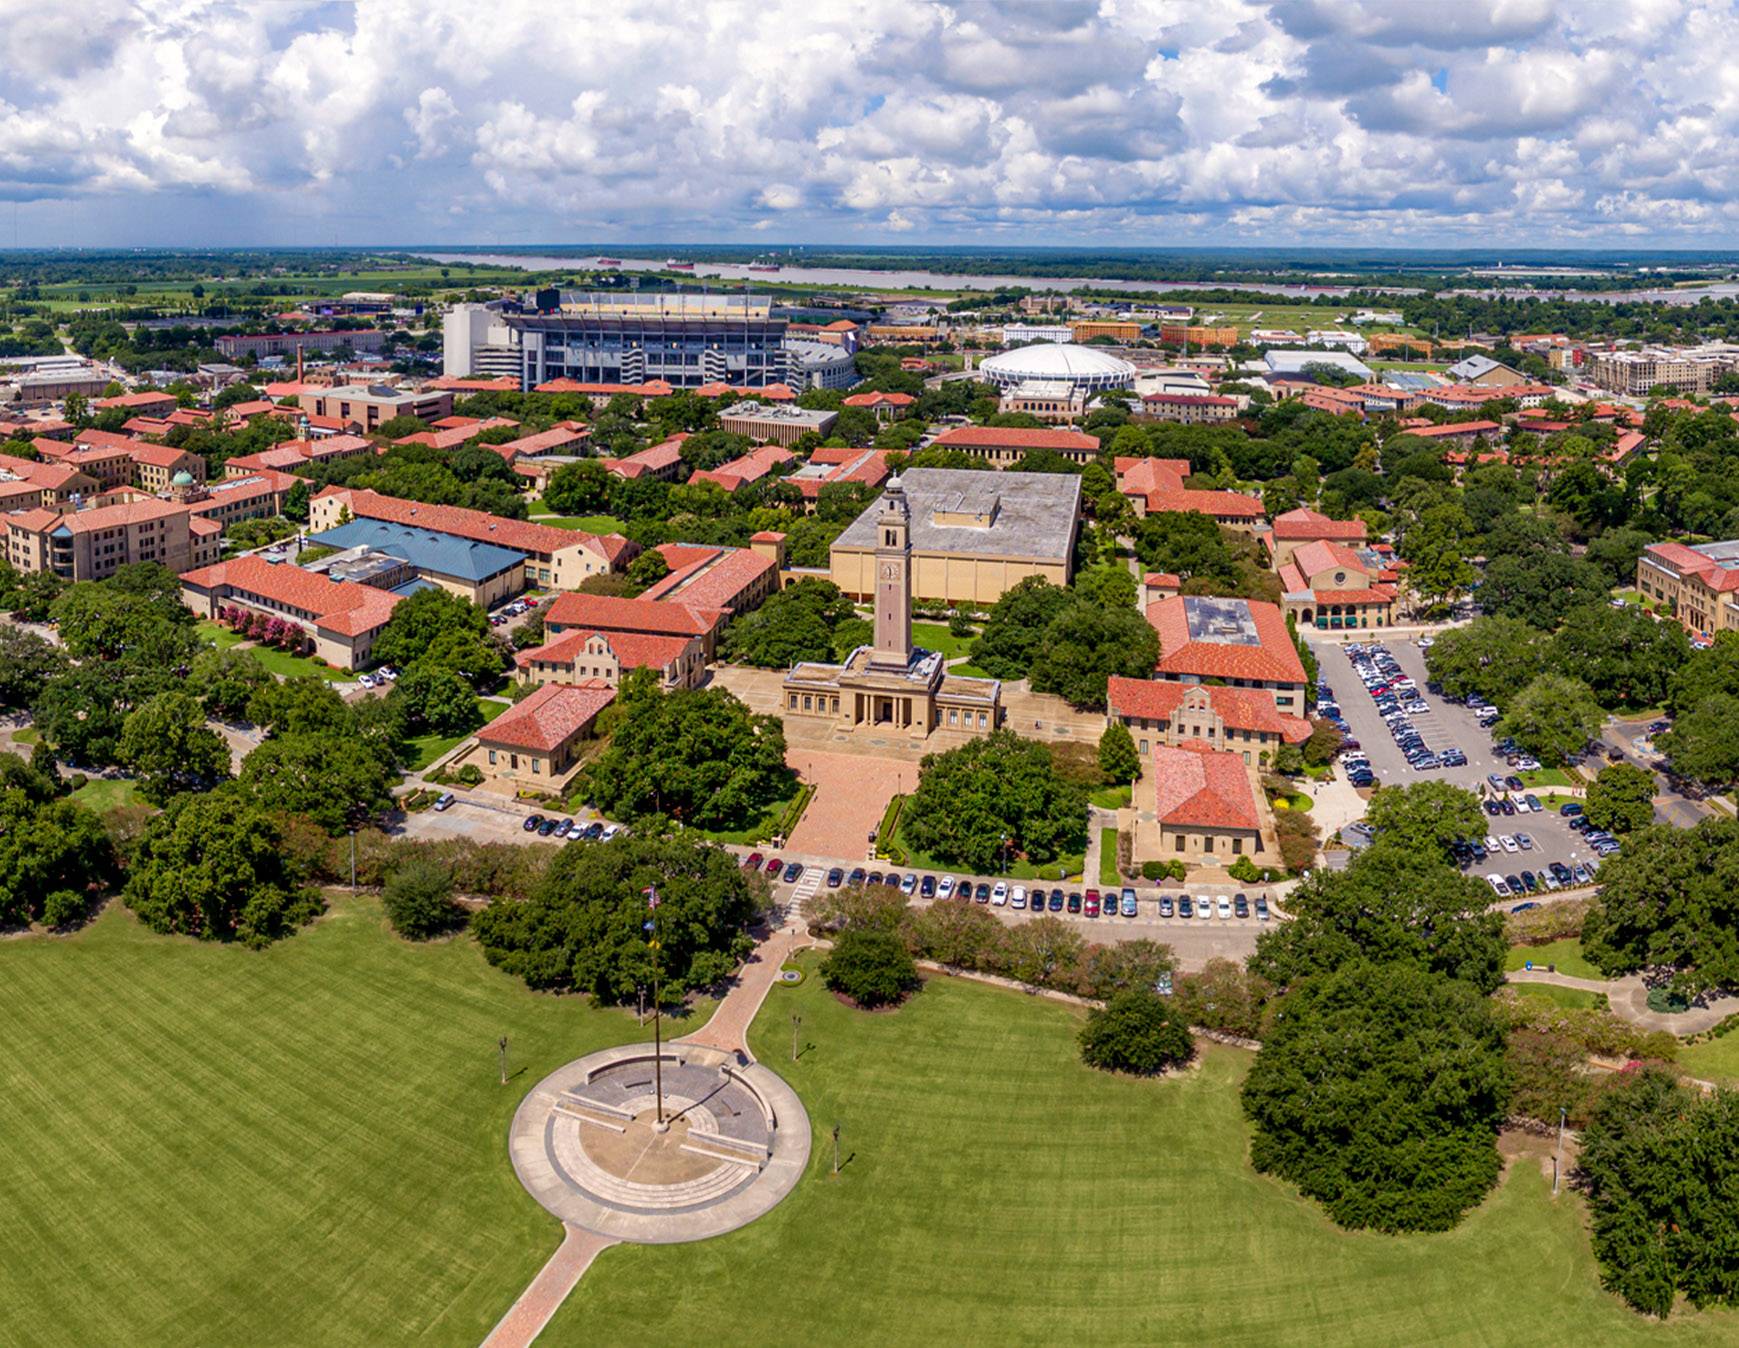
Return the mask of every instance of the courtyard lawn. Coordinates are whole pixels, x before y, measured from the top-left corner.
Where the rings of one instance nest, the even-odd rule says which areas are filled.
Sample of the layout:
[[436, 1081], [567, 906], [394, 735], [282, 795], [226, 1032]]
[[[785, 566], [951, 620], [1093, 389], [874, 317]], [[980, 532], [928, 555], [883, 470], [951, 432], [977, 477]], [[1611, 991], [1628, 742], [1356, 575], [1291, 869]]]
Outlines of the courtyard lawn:
[[946, 623], [913, 621], [912, 626], [913, 641], [925, 649], [940, 653], [946, 661], [967, 656], [977, 634], [960, 637], [954, 636]]
[[[753, 1048], [800, 1092], [816, 1138], [807, 1177], [779, 1207], [742, 1231], [694, 1245], [617, 1246], [603, 1252], [540, 1338], [540, 1346], [688, 1342], [706, 1325], [723, 1338], [782, 1344], [1329, 1344], [1730, 1344], [1739, 1333], [1739, 1313], [1676, 1311], [1665, 1325], [1641, 1319], [1600, 1289], [1579, 1198], [1567, 1191], [1554, 1202], [1537, 1161], [1517, 1161], [1497, 1191], [1454, 1232], [1401, 1238], [1338, 1229], [1289, 1187], [1251, 1171], [1237, 1089], [1251, 1058], [1239, 1050], [1209, 1045], [1199, 1068], [1172, 1080], [1146, 1081], [1098, 1074], [1079, 1065], [1075, 1043], [1081, 1012], [1021, 994], [938, 977], [898, 1012], [870, 1015], [849, 1010], [812, 978], [795, 988], [775, 987], [751, 1034]], [[806, 1052], [790, 1062], [790, 1014], [801, 1013]], [[843, 1171], [833, 1178], [830, 1131], [838, 1124]]]
[[220, 649], [227, 649], [239, 644], [244, 639], [241, 635], [218, 623], [208, 620], [202, 620], [195, 626], [199, 636]]
[[1602, 979], [1607, 977], [1584, 957], [1579, 938], [1569, 937], [1542, 945], [1510, 947], [1506, 959], [1505, 970], [1521, 970], [1530, 959], [1537, 969], [1553, 964], [1557, 971], [1570, 976], [1591, 979]]
[[41, 742], [41, 734], [32, 726], [27, 726], [13, 732], [12, 739], [15, 744], [33, 747]]
[[135, 782], [130, 779], [93, 778], [69, 796], [70, 800], [80, 803], [100, 815], [119, 808], [139, 806], [149, 808], [149, 804], [139, 793]]
[[[429, 766], [475, 732], [469, 732], [463, 735], [447, 736], [430, 734], [409, 739], [408, 743], [412, 751], [412, 757], [407, 766], [410, 771], [419, 771]], [[478, 705], [486, 724], [510, 709], [511, 703], [484, 698], [478, 698]]]
[[1090, 804], [1101, 809], [1110, 810], [1125, 808], [1131, 803], [1132, 787], [1127, 785], [1101, 787], [1089, 792], [1088, 799]]
[[[527, 1089], [555, 1066], [596, 1048], [640, 1038], [632, 1016], [530, 991], [490, 967], [469, 938], [414, 946], [388, 934], [376, 901], [339, 898], [323, 922], [263, 952], [152, 935], [117, 904], [78, 936], [0, 942], [0, 984], [8, 989], [7, 1033], [0, 1042], [0, 1126], [11, 1160], [0, 1172], [0, 1203], [9, 1232], [0, 1272], [0, 1342], [12, 1344], [388, 1344], [414, 1341], [475, 1348], [557, 1244], [560, 1228], [518, 1185], [505, 1152], [508, 1121]], [[497, 1084], [497, 1039], [508, 1036], [512, 1082]]]
[[1579, 785], [1578, 781], [1570, 776], [1565, 770], [1557, 768], [1544, 768], [1535, 770], [1516, 773], [1529, 790], [1544, 787], [1569, 787]]
[[990, 678], [995, 677], [987, 671], [970, 663], [971, 662], [962, 663], [949, 665], [947, 672], [958, 676], [980, 678]]
[[[311, 674], [336, 683], [354, 682], [355, 675], [316, 663], [309, 658], [291, 655], [281, 651], [255, 644], [246, 649], [268, 671], [283, 678], [303, 677]], [[235, 632], [215, 622], [207, 620], [199, 622], [196, 629], [200, 636], [220, 649], [229, 649], [239, 645], [246, 639]]]
[[1732, 1088], [1739, 1088], [1739, 1030], [1703, 1042], [1681, 1047], [1677, 1065], [1689, 1075]]
[[541, 498], [535, 496], [527, 500], [529, 516], [536, 523], [596, 533], [619, 533], [625, 526], [621, 519], [608, 515], [564, 516], [550, 511]]

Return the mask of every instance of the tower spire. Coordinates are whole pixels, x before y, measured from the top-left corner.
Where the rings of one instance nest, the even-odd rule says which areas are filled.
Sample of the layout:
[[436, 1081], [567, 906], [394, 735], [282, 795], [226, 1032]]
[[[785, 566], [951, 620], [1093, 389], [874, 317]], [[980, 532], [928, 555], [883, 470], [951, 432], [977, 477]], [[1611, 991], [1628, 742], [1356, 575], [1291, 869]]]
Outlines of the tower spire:
[[908, 669], [911, 660], [910, 524], [909, 507], [901, 479], [896, 475], [888, 480], [883, 497], [883, 508], [877, 520], [874, 638], [871, 664], [885, 668]]

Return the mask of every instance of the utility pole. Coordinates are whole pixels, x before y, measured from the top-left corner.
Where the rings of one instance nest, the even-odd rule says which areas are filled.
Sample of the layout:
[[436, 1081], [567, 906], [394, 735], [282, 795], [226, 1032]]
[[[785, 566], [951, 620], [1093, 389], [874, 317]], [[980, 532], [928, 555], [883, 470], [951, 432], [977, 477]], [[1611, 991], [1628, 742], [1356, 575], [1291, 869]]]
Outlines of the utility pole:
[[356, 832], [352, 828], [349, 832], [350, 864], [350, 887], [353, 893], [357, 891], [356, 872]]
[[507, 1070], [509, 1041], [507, 1036], [503, 1035], [498, 1042], [500, 1077], [500, 1084], [506, 1086], [508, 1079]]
[[1561, 1168], [1562, 1145], [1567, 1117], [1567, 1110], [1561, 1106], [1557, 1140], [1557, 1148], [1554, 1158], [1553, 1195], [1556, 1196], [1558, 1192]]

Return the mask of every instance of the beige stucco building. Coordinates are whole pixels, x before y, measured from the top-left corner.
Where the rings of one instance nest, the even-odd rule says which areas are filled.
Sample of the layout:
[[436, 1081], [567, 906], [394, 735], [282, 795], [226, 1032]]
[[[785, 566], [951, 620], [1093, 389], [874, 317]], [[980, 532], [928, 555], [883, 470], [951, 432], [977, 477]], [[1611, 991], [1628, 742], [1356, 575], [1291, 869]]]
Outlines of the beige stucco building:
[[[1037, 575], [1059, 586], [1069, 584], [1079, 526], [1081, 479], [1074, 474], [1004, 474], [992, 471], [914, 468], [900, 478], [909, 521], [909, 581], [912, 596], [972, 608], [987, 608], [1021, 580]], [[846, 594], [863, 601], [876, 594], [882, 501], [878, 501], [855, 520], [831, 546], [830, 579]]]
[[1721, 631], [1739, 630], [1739, 539], [1693, 546], [1672, 542], [1649, 545], [1639, 558], [1635, 586], [1646, 597], [1659, 603], [1691, 633], [1710, 636]]
[[188, 507], [151, 498], [69, 512], [40, 508], [10, 512], [5, 515], [7, 561], [20, 572], [50, 571], [69, 581], [102, 580], [119, 567], [138, 562], [157, 562], [179, 573], [197, 564]]
[[976, 735], [996, 730], [1000, 719], [1000, 683], [996, 680], [947, 675], [940, 654], [913, 647], [911, 631], [912, 566], [911, 511], [900, 477], [891, 478], [874, 511], [874, 645], [855, 649], [842, 664], [798, 663], [784, 679], [783, 715], [828, 720], [841, 732], [901, 735], [922, 739], [936, 732]]

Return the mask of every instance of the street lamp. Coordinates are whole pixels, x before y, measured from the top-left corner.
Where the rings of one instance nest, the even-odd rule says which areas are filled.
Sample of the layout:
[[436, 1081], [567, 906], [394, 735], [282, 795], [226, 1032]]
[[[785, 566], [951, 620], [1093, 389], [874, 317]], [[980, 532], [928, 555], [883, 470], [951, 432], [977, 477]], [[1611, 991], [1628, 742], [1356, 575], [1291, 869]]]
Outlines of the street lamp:
[[793, 1035], [792, 1044], [792, 1059], [794, 1063], [798, 1060], [799, 1052], [799, 1035], [802, 1019], [800, 1015], [794, 1013], [791, 1018]]

